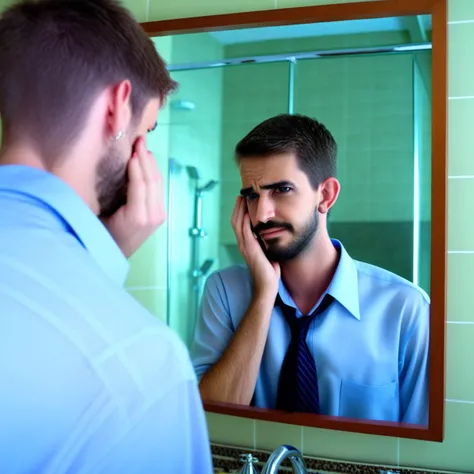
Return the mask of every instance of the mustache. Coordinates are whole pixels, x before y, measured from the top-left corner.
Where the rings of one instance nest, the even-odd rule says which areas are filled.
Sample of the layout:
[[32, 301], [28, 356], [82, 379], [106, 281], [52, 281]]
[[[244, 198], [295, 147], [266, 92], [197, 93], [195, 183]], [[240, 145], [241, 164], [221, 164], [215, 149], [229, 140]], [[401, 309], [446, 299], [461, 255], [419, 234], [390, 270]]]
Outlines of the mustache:
[[268, 222], [260, 222], [255, 226], [253, 227], [253, 231], [257, 233], [259, 233], [263, 231], [275, 228], [282, 228], [288, 230], [292, 232], [294, 227], [290, 224], [285, 222], [267, 221]]

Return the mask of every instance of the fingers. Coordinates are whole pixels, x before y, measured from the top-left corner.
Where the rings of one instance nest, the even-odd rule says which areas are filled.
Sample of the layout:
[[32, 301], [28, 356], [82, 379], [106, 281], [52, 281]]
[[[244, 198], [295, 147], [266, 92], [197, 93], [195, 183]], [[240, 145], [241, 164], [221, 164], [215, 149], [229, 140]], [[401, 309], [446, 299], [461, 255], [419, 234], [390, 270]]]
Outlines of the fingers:
[[242, 235], [244, 244], [247, 246], [256, 240], [256, 238], [253, 233], [250, 224], [250, 217], [248, 213], [245, 213], [243, 218], [242, 225]]
[[234, 207], [232, 212], [231, 221], [232, 226], [234, 230], [235, 231], [237, 227], [237, 225], [236, 227], [238, 217], [241, 207], [243, 198], [241, 196], [237, 196]]
[[152, 153], [148, 151], [149, 155], [149, 159], [151, 162], [151, 169], [153, 176], [153, 183], [154, 195], [151, 199], [151, 206], [150, 210], [152, 217], [152, 225], [158, 226], [162, 224], [166, 219], [166, 213], [165, 206], [164, 193], [163, 178], [158, 166], [157, 161]]
[[251, 223], [249, 214], [245, 213], [242, 224], [242, 232], [243, 244], [247, 250], [252, 252], [256, 250], [259, 252], [262, 251], [258, 238], [254, 233], [251, 227]]
[[137, 224], [144, 226], [155, 226], [161, 224], [164, 219], [165, 215], [162, 196], [163, 189], [162, 182], [162, 177], [153, 154], [146, 149], [145, 140], [140, 136], [135, 143], [135, 152], [130, 161], [129, 166], [129, 198], [127, 202], [129, 212], [132, 213]]
[[135, 152], [129, 162], [128, 169], [129, 181], [127, 197], [127, 212], [135, 217], [138, 222], [144, 219], [144, 208], [143, 204], [146, 198], [146, 186], [142, 168], [138, 154]]
[[248, 214], [245, 200], [240, 196], [236, 199], [236, 204], [234, 208], [232, 219], [232, 226], [237, 239], [238, 246], [242, 246], [243, 242], [242, 230], [243, 224], [244, 216]]
[[146, 145], [144, 139], [140, 137], [138, 145], [138, 153], [144, 173], [145, 181], [152, 183], [162, 182], [161, 175], [156, 160], [154, 156], [151, 152], [147, 150]]
[[144, 204], [146, 208], [146, 212], [148, 217], [148, 224], [152, 226], [159, 225], [163, 216], [163, 189], [161, 175], [158, 168], [156, 160], [152, 153], [146, 150], [143, 141], [140, 147], [139, 159], [146, 186], [146, 196]]
[[234, 208], [231, 219], [234, 232], [236, 236], [240, 251], [245, 258], [256, 252], [261, 252], [260, 245], [252, 230], [250, 216], [248, 212], [247, 205], [245, 198], [238, 196]]

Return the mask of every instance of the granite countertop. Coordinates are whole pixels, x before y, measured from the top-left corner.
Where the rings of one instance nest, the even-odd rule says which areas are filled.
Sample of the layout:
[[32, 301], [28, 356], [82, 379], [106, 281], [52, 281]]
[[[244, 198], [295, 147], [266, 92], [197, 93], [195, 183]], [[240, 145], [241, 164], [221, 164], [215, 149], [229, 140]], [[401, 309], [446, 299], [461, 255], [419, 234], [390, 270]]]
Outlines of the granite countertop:
[[[390, 466], [356, 463], [337, 461], [304, 456], [305, 461], [308, 469], [308, 474], [379, 474], [383, 473], [390, 474], [455, 474], [442, 471], [423, 470]], [[211, 447], [214, 469], [214, 474], [229, 473], [239, 473], [243, 465], [240, 459], [241, 454], [252, 453], [259, 461], [256, 465], [259, 472], [261, 471], [271, 453], [267, 451], [255, 450], [248, 448], [235, 447], [211, 443]], [[283, 464], [279, 472], [288, 474], [292, 472], [291, 464], [287, 459]]]

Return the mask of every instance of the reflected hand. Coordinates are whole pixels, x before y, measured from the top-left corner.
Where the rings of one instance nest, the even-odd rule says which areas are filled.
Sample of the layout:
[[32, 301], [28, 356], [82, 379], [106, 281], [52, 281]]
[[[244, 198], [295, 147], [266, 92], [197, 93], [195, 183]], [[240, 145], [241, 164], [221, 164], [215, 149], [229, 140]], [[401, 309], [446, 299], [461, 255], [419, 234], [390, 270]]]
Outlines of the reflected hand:
[[126, 257], [130, 257], [152, 234], [166, 219], [163, 196], [163, 180], [153, 154], [146, 149], [144, 137], [139, 137], [135, 143], [134, 152], [128, 164], [128, 172], [129, 180], [126, 204], [119, 208], [116, 213], [102, 221]]
[[270, 262], [266, 256], [251, 228], [250, 221], [250, 217], [247, 208], [247, 204], [244, 198], [238, 195], [234, 208], [231, 220], [232, 226], [237, 239], [238, 247], [249, 268], [253, 281], [255, 294], [265, 294], [272, 298], [276, 297], [278, 291], [280, 275], [280, 265], [276, 262]]

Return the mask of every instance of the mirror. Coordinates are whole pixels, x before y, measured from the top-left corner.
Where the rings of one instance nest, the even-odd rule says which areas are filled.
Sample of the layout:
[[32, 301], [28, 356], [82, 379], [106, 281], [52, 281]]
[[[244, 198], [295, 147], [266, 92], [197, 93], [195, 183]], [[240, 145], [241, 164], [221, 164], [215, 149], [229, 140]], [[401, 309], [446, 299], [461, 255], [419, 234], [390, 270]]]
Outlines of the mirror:
[[[442, 396], [438, 398], [444, 375], [433, 381], [433, 351], [445, 349], [432, 346], [444, 318], [444, 295], [432, 296], [433, 288], [443, 287], [444, 273], [435, 275], [433, 254], [445, 240], [432, 234], [436, 217], [432, 211], [433, 182], [445, 179], [433, 165], [434, 107], [436, 80], [433, 71], [435, 23], [431, 12], [414, 15], [376, 15], [355, 19], [282, 25], [211, 30], [153, 37], [159, 51], [167, 45], [169, 69], [180, 87], [168, 103], [168, 295], [167, 320], [187, 344], [199, 380], [206, 409], [228, 414], [329, 428], [440, 440], [442, 428]], [[235, 213], [238, 229], [243, 229], [242, 216], [247, 212], [251, 224], [239, 247], [231, 219], [239, 195], [241, 210]], [[250, 239], [246, 249], [253, 257], [242, 257], [244, 238]], [[436, 211], [440, 220], [444, 219], [444, 208]], [[439, 150], [439, 160], [445, 160], [443, 148]], [[159, 32], [159, 23], [148, 28]]]

